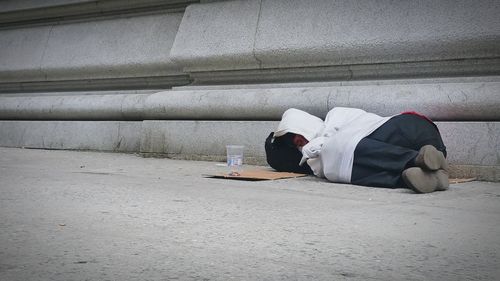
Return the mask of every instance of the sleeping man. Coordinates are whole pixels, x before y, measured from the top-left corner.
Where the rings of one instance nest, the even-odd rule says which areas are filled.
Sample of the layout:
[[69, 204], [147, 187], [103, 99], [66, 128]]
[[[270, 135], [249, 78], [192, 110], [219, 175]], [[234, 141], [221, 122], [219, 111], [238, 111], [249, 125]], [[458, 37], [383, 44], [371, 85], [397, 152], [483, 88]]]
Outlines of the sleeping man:
[[389, 188], [409, 188], [418, 193], [426, 193], [446, 190], [448, 186], [448, 164], [446, 160], [446, 149], [436, 125], [426, 117], [414, 112], [408, 112], [388, 117], [383, 117], [355, 108], [335, 107], [327, 115], [325, 121], [304, 111], [292, 108], [285, 111], [276, 131], [270, 134], [265, 143], [267, 161], [271, 167], [279, 171], [309, 173], [333, 182]]

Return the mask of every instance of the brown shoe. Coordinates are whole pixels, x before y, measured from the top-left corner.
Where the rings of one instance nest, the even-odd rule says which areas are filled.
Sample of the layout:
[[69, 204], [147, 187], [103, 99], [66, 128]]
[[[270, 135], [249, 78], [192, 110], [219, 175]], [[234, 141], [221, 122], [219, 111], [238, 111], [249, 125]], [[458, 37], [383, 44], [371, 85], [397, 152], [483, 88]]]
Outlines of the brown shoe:
[[420, 150], [418, 154], [415, 159], [415, 165], [423, 169], [432, 171], [436, 171], [440, 169], [449, 170], [449, 166], [443, 153], [437, 150], [434, 146], [430, 145], [424, 145]]
[[418, 167], [413, 167], [407, 169], [403, 171], [402, 175], [403, 181], [407, 184], [409, 188], [413, 190], [417, 193], [428, 193], [436, 191], [443, 191], [449, 188], [449, 180], [448, 173], [444, 170], [441, 169], [436, 171], [428, 171]]

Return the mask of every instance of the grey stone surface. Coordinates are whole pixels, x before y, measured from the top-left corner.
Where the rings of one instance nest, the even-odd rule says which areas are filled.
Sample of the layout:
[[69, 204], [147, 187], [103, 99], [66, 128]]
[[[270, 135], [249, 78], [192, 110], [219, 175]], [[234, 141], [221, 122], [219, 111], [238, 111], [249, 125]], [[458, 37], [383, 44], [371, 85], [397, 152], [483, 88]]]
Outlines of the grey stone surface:
[[370, 85], [374, 86], [381, 85], [389, 85], [428, 84], [462, 83], [500, 82], [500, 76], [475, 76], [471, 77], [449, 77], [435, 78], [401, 79], [368, 80], [355, 80], [335, 81], [293, 82], [282, 82], [259, 84], [224, 84], [194, 85], [175, 86], [170, 90], [217, 90], [240, 89], [252, 89], [275, 88], [310, 88], [321, 87], [344, 86]]
[[203, 178], [202, 174], [227, 171], [213, 163], [162, 159], [146, 159], [124, 154], [10, 149], [0, 148], [0, 275], [2, 280], [16, 281], [35, 280], [232, 280], [496, 280], [500, 274], [500, 227], [497, 222], [500, 215], [500, 187], [498, 183], [474, 182], [451, 185], [449, 191], [418, 195], [402, 189], [385, 189], [335, 184], [309, 177], [297, 179], [259, 182], [232, 181]]
[[193, 80], [192, 85], [199, 85], [241, 84], [260, 83], [295, 83], [299, 82], [344, 81], [384, 80], [456, 77], [496, 75], [500, 72], [500, 59], [496, 58], [490, 58], [486, 59], [467, 59], [432, 61], [403, 62], [391, 63], [343, 65], [304, 67], [264, 68], [255, 69], [204, 71], [190, 71], [189, 74]]
[[44, 23], [65, 21], [86, 18], [94, 18], [119, 14], [128, 14], [148, 11], [169, 10], [173, 10], [182, 11], [187, 4], [197, 2], [196, 0], [137, 0], [133, 1], [113, 0], [51, 0], [47, 1], [31, 0], [3, 0], [0, 6], [0, 26], [18, 26]]
[[[246, 146], [245, 153], [251, 164], [266, 164], [264, 146], [264, 142], [269, 133], [275, 130], [278, 125], [278, 121], [248, 121], [244, 122], [232, 121], [144, 121], [141, 144], [141, 152], [148, 154], [158, 154], [181, 159], [210, 160], [220, 160], [225, 158], [225, 144], [241, 144]], [[480, 179], [496, 181], [500, 180], [500, 122], [437, 122], [448, 152], [448, 159], [452, 165], [460, 165], [452, 170], [452, 176], [480, 177]]]
[[1, 0], [2, 4], [0, 7], [0, 13], [5, 13], [17, 11], [24, 11], [28, 13], [38, 9], [47, 9], [53, 7], [59, 7], [63, 6], [67, 9], [76, 6], [83, 6], [88, 8], [92, 5], [95, 9], [88, 9], [91, 11], [97, 11], [104, 12], [109, 7], [114, 7], [117, 9], [126, 9], [132, 7], [158, 6], [160, 4], [165, 4], [188, 3], [193, 2], [193, 0], [141, 0], [127, 1], [105, 0], [46, 0], [42, 1], [36, 0]]
[[438, 126], [444, 142], [450, 152], [448, 158], [451, 163], [470, 165], [496, 166], [500, 168], [500, 122], [437, 122]]
[[158, 90], [123, 90], [95, 91], [89, 90], [87, 91], [71, 91], [63, 92], [65, 91], [57, 92], [26, 92], [22, 93], [14, 92], [10, 92], [0, 93], [0, 97], [36, 97], [43, 96], [41, 97], [56, 96], [88, 96], [93, 95], [91, 96], [108, 95], [123, 95], [152, 94], [158, 92]]
[[143, 106], [144, 101], [150, 94], [130, 94], [70, 95], [64, 94], [62, 95], [49, 95], [27, 96], [17, 97], [16, 95], [12, 95], [5, 97], [0, 97], [1, 102], [0, 109], [2, 113], [0, 118], [6, 119], [43, 120], [51, 119], [56, 120], [142, 120], [144, 107]]
[[500, 88], [500, 83], [494, 82], [490, 83], [463, 83], [396, 85], [383, 85], [373, 86], [369, 85], [334, 87], [330, 90], [329, 99], [329, 108], [336, 106], [356, 107], [384, 116], [388, 116], [409, 110], [417, 111], [435, 120], [499, 120], [500, 102], [498, 95]]
[[192, 70], [198, 67], [204, 68], [215, 69], [222, 67], [232, 69], [249, 68], [257, 68], [259, 65], [253, 54], [256, 30], [259, 12], [259, 1], [227, 1], [190, 5], [186, 10], [170, 53], [171, 58], [183, 66]]
[[93, 0], [46, 0], [42, 1], [34, 0], [2, 0], [2, 4], [0, 7], [0, 12], [4, 13], [23, 10], [36, 9], [49, 7], [54, 6], [82, 3], [96, 2]]
[[136, 152], [140, 149], [141, 135], [141, 122], [127, 122], [97, 121], [93, 122], [87, 121], [0, 121], [0, 146], [54, 149], [79, 150], [91, 150], [125, 152]]
[[62, 96], [52, 95], [28, 96], [0, 95], [0, 118], [7, 119], [98, 120], [176, 120], [180, 119], [197, 120], [279, 120], [285, 110], [292, 107], [299, 108], [321, 117], [325, 117], [329, 109], [340, 106], [361, 108], [387, 117], [408, 110], [418, 111], [435, 120], [455, 120], [459, 121], [478, 120], [495, 121], [500, 120], [500, 100], [497, 95], [500, 90], [500, 81], [470, 81], [461, 83], [453, 81], [444, 82], [423, 80], [418, 83], [413, 83], [409, 80], [384, 83], [374, 81], [356, 84], [351, 83], [307, 86], [268, 86], [227, 89], [208, 89], [204, 87], [144, 94], [109, 95], [105, 93], [90, 95], [79, 94]]
[[51, 26], [43, 26], [38, 28], [26, 29], [22, 29], [0, 30], [0, 83], [11, 81], [42, 79], [43, 75], [41, 68], [43, 58], [45, 50], [44, 47], [50, 35]]
[[[456, 149], [452, 161], [469, 169], [493, 169], [491, 178], [498, 178], [498, 124], [500, 117], [499, 83], [500, 63], [500, 4], [495, 0], [467, 1], [376, 1], [317, 1], [313, 4], [299, 0], [202, 1], [181, 12], [188, 0], [161, 1], [157, 0], [123, 1], [108, 0], [86, 1], [82, 0], [18, 1], [4, 0], [0, 9], [0, 92], [9, 94], [0, 96], [0, 120], [46, 120], [42, 122], [1, 121], [1, 140], [16, 146], [30, 145], [50, 148], [111, 150], [124, 145], [123, 151], [138, 151], [140, 137], [145, 152], [194, 157], [221, 158], [220, 144], [213, 140], [196, 143], [182, 128], [197, 135], [219, 136], [219, 141], [244, 141], [257, 162], [263, 160], [257, 149], [266, 133], [248, 122], [236, 130], [248, 129], [264, 136], [241, 133], [241, 139], [228, 133], [237, 120], [260, 121], [279, 120], [283, 111], [291, 107], [300, 108], [322, 117], [334, 106], [357, 107], [383, 115], [393, 115], [405, 110], [416, 110], [438, 121], [482, 121], [476, 124], [456, 123], [442, 130]], [[191, 83], [195, 84], [330, 81], [323, 85], [239, 86], [233, 89], [194, 87], [154, 93], [126, 93], [122, 95], [73, 93], [56, 94], [55, 91], [72, 91], [118, 89], [167, 89], [172, 86]], [[120, 125], [130, 129], [125, 138], [130, 143], [120, 144], [116, 130]], [[15, 19], [18, 12], [24, 15], [17, 23], [2, 21], [10, 16]], [[182, 120], [220, 120], [224, 122], [190, 123]], [[153, 12], [150, 8], [160, 3], [163, 8]], [[135, 122], [114, 121], [172, 120], [168, 122], [157, 121]], [[468, 138], [463, 129], [475, 133]], [[60, 21], [54, 22], [54, 15], [60, 15]], [[162, 9], [171, 4], [174, 10]], [[17, 96], [13, 92], [31, 93]], [[109, 123], [79, 121], [113, 121]], [[113, 131], [103, 133], [103, 127]]]
[[21, 93], [44, 92], [51, 91], [55, 93], [61, 92], [72, 91], [76, 92], [83, 91], [117, 91], [140, 90], [145, 90], [149, 89], [162, 90], [168, 89], [174, 86], [185, 85], [190, 83], [190, 78], [186, 75], [174, 75], [147, 77], [130, 77], [112, 78], [94, 79], [78, 80], [36, 81], [26, 81], [1, 83], [0, 94], [5, 93]]
[[497, 47], [500, 43], [500, 4], [496, 0], [471, 2], [466, 0], [454, 1], [393, 1], [389, 0], [375, 1], [338, 1], [334, 2], [326, 0], [315, 1], [313, 6], [306, 1], [296, 0], [263, 0], [255, 48], [256, 55], [262, 62], [264, 67], [270, 67], [287, 65], [294, 66], [334, 64], [349, 64], [403, 61], [435, 60], [464, 58], [499, 57], [500, 51]]
[[297, 107], [313, 113], [320, 115], [327, 111], [328, 105], [327, 103], [328, 91], [317, 89], [234, 89], [236, 90], [190, 91], [174, 91], [160, 92], [149, 96], [145, 102], [145, 107], [149, 109], [145, 113], [147, 119], [185, 119], [198, 120], [202, 119], [245, 120], [279, 120], [283, 112], [290, 107]]
[[[499, 56], [500, 32], [500, 21], [497, 15], [500, 11], [500, 4], [494, 0], [488, 0], [471, 2], [466, 0], [454, 1], [400, 1], [396, 2], [388, 0], [380, 1], [315, 1], [313, 6], [308, 1], [293, 0], [264, 1], [253, 0], [209, 3], [189, 6], [171, 52], [172, 59], [186, 66], [186, 71], [208, 71], [232, 69], [236, 66], [240, 69], [256, 68], [256, 61], [259, 68], [276, 68], [333, 65], [344, 65], [445, 60], [486, 58], [494, 58]], [[237, 44], [243, 40], [243, 45]], [[234, 31], [237, 26], [238, 32]]]
[[168, 76], [182, 74], [181, 70], [169, 59], [169, 52], [182, 17], [182, 13], [148, 15], [82, 22], [59, 24], [18, 29], [0, 30], [0, 83], [24, 82], [99, 79], [111, 78]]
[[226, 156], [226, 145], [234, 144], [239, 145], [245, 145], [245, 150], [244, 154], [247, 163], [260, 164], [265, 163], [265, 153], [263, 143], [270, 132], [277, 126], [276, 122], [265, 121], [257, 122], [233, 121], [217, 122], [219, 121], [144, 121], [142, 127], [141, 152], [148, 154], [164, 154], [169, 157], [187, 159], [225, 160]]
[[[445, 143], [448, 149], [449, 154], [448, 159], [453, 164], [488, 166], [500, 166], [500, 122], [436, 122]], [[275, 122], [269, 129], [268, 131], [273, 131], [278, 122]], [[264, 123], [263, 126], [268, 125]]]
[[[266, 165], [264, 146], [264, 139], [277, 127], [278, 121], [201, 121], [173, 120], [169, 121], [147, 120], [142, 122], [94, 121], [0, 121], [0, 146], [56, 149], [140, 152], [147, 156], [156, 156], [183, 159], [221, 161], [225, 159], [225, 145], [232, 144], [245, 145], [245, 156], [248, 163]], [[462, 177], [477, 177], [483, 180], [500, 181], [500, 122], [437, 122], [448, 151], [448, 159], [453, 166], [452, 175]]]

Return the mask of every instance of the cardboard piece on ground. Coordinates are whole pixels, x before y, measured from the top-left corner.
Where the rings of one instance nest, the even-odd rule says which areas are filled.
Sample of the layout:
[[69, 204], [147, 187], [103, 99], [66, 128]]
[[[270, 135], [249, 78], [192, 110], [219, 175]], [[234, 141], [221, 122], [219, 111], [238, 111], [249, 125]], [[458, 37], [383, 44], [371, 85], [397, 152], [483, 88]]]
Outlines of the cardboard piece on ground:
[[[307, 174], [303, 174], [286, 172], [281, 172], [265, 170], [244, 170], [238, 175], [231, 175], [222, 173], [211, 175], [204, 175], [205, 177], [214, 178], [228, 179], [237, 180], [251, 181], [272, 180], [302, 177], [307, 176]], [[476, 177], [470, 178], [450, 178], [448, 183], [453, 184], [469, 182], [476, 180]]]
[[205, 175], [206, 177], [215, 178], [250, 181], [273, 180], [290, 178], [294, 178], [308, 176], [305, 174], [294, 173], [284, 172], [280, 172], [264, 170], [244, 170], [238, 175], [233, 175], [225, 174], [221, 173], [213, 175]]
[[470, 178], [450, 178], [449, 181], [450, 184], [464, 183], [467, 182], [475, 181], [477, 179], [474, 177]]

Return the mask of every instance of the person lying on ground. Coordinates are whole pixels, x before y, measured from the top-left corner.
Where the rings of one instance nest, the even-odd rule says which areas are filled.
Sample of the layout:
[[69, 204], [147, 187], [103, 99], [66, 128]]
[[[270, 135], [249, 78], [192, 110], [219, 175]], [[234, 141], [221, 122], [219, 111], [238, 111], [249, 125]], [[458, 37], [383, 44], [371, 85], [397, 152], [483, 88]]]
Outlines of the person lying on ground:
[[383, 117], [355, 108], [337, 107], [328, 112], [325, 121], [304, 111], [292, 108], [285, 111], [276, 131], [269, 135], [265, 143], [266, 157], [269, 165], [279, 171], [295, 172], [313, 174], [333, 182], [388, 188], [409, 188], [418, 193], [426, 193], [446, 190], [448, 186], [448, 164], [446, 160], [446, 148], [436, 125], [429, 118], [414, 112], [408, 112], [388, 117]]

